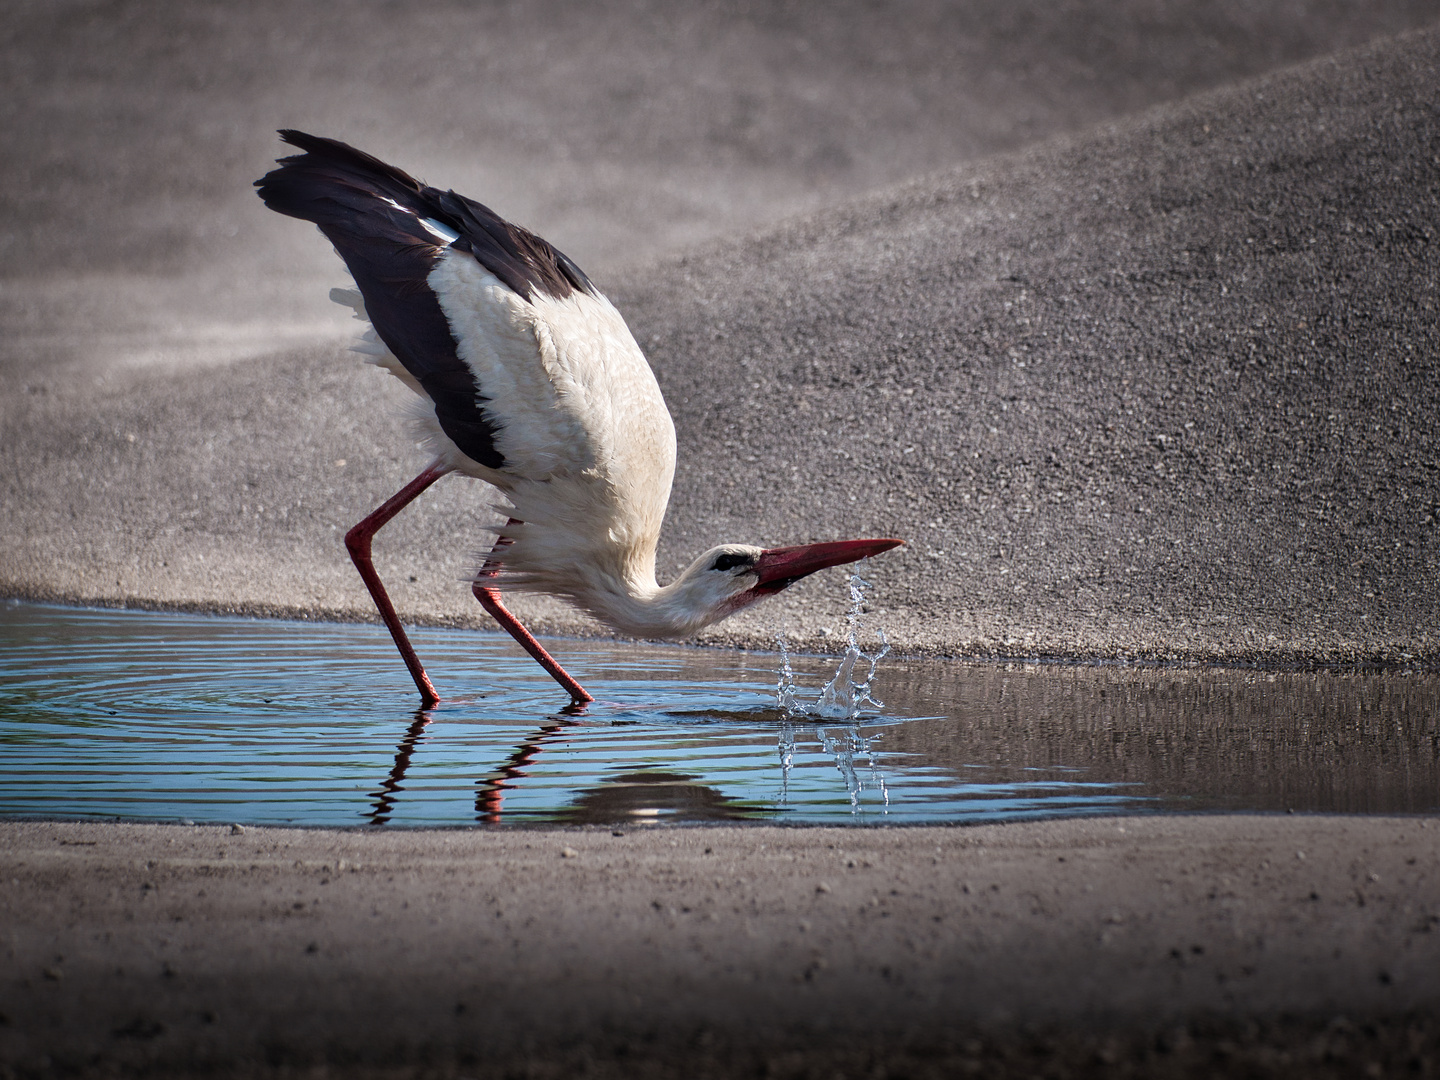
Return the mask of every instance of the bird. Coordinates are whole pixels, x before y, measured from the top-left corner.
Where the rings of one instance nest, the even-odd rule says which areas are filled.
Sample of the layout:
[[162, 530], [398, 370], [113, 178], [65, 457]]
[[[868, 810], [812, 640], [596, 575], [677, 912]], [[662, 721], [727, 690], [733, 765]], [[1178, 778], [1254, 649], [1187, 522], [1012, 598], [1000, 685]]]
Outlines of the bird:
[[501, 591], [543, 592], [560, 597], [621, 634], [645, 639], [687, 637], [819, 570], [871, 557], [903, 543], [895, 537], [827, 542], [766, 549], [743, 543], [724, 543], [701, 554], [670, 584], [657, 584], [654, 561], [676, 465], [675, 428], [654, 373], [620, 313], [576, 264], [545, 240], [453, 190], [441, 191], [342, 141], [282, 128], [281, 141], [299, 149], [254, 184], [269, 209], [316, 225], [346, 264], [356, 288], [331, 290], [331, 297], [369, 325], [356, 349], [417, 394], [416, 421], [432, 460], [416, 477], [347, 532], [345, 544], [422, 697], [422, 708], [439, 704], [439, 696], [408, 638], [370, 556], [373, 535], [430, 486], [451, 472], [488, 482], [500, 493], [495, 507], [506, 520], [470, 585], [481, 606], [550, 674], [578, 706], [593, 700], [505, 606]]

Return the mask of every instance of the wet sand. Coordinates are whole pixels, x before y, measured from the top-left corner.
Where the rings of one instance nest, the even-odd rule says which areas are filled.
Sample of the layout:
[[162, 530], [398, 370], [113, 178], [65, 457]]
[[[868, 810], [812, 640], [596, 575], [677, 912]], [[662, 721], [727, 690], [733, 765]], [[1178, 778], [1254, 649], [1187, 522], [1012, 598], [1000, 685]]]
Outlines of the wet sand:
[[[658, 9], [528, 5], [476, 17], [467, 7], [356, 5], [342, 23], [281, 3], [217, 10], [178, 2], [129, 8], [20, 4], [7, 17], [0, 292], [0, 595], [339, 619], [370, 616], [338, 537], [423, 465], [400, 419], [405, 393], [343, 352], [348, 328], [324, 298], [340, 271], [314, 233], [266, 213], [247, 188], [278, 150], [270, 130], [288, 124], [345, 138], [530, 225], [573, 255], [618, 302], [653, 360], [677, 421], [683, 454], [662, 556], [668, 570], [716, 538], [777, 544], [884, 531], [912, 541], [871, 568], [886, 630], [903, 650], [944, 654], [1433, 664], [1440, 644], [1440, 384], [1434, 359], [1437, 193], [1435, 4], [1188, 6], [955, 5], [666, 15]], [[1437, 1067], [1435, 821], [1280, 816], [1078, 822], [962, 830], [322, 833], [0, 824], [5, 946], [0, 1072], [22, 1076], [131, 1071], [284, 1074], [323, 1064], [386, 1075], [636, 1075], [1433, 1074]], [[478, 484], [445, 483], [380, 536], [377, 561], [407, 618], [480, 626], [463, 581], [486, 510]], [[704, 640], [759, 644], [775, 619], [815, 643], [845, 608], [833, 575]], [[522, 610], [550, 631], [594, 632], [566, 610], [538, 601]]]
[[1061, 1075], [1434, 1075], [1440, 1052], [1440, 822], [1421, 818], [1234, 817], [1118, 819], [963, 828], [883, 829], [688, 828], [393, 832], [68, 824], [0, 824], [0, 897], [7, 927], [0, 990], [0, 1058], [15, 1074], [293, 1074], [327, 1065], [345, 1075], [602, 1076]]

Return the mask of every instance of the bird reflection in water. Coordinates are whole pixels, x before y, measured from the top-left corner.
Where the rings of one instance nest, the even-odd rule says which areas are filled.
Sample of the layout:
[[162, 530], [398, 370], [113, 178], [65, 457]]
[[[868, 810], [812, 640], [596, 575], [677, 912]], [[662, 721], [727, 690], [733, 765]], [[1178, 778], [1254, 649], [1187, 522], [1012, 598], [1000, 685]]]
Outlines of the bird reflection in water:
[[[543, 748], [543, 744], [578, 721], [567, 716], [553, 716], [533, 734], [522, 742], [497, 771], [477, 782], [475, 809], [479, 822], [495, 824], [500, 822], [504, 791], [515, 786], [515, 782], [524, 777], [528, 767]], [[583, 704], [574, 704], [561, 711], [572, 715], [584, 712]]]
[[[499, 823], [504, 792], [526, 774], [526, 770], [548, 740], [578, 722], [571, 716], [583, 713], [583, 705], [572, 705], [561, 710], [561, 714], [550, 718], [534, 733], [523, 741], [498, 770], [477, 782], [476, 813], [479, 822]], [[371, 825], [385, 825], [390, 819], [413, 756], [433, 716], [433, 709], [422, 707], [416, 711], [414, 720], [406, 730], [398, 746], [393, 767], [377, 791], [369, 793], [376, 803], [368, 815]]]
[[[775, 805], [762, 805], [728, 796], [686, 773], [651, 770], [629, 771], [603, 779], [599, 784], [577, 794], [571, 805], [554, 813], [554, 822], [570, 824], [638, 824], [654, 821], [682, 822], [760, 819], [788, 806], [792, 769], [801, 731], [813, 736], [845, 782], [853, 814], [862, 812], [862, 797], [868, 788], [880, 795], [882, 813], [888, 809], [889, 793], [875, 746], [879, 734], [863, 734], [857, 725], [811, 725], [782, 720], [779, 726], [778, 750], [782, 782]], [[496, 825], [502, 821], [504, 795], [523, 779], [547, 744], [578, 723], [585, 706], [573, 705], [550, 717], [523, 740], [495, 771], [476, 781], [475, 813], [477, 822]], [[413, 757], [434, 714], [432, 709], [420, 708], [400, 739], [390, 774], [369, 797], [375, 801], [368, 817], [373, 826], [390, 822]]]
[[721, 821], [754, 819], [762, 816], [763, 808], [731, 798], [711, 787], [694, 782], [697, 778], [688, 774], [657, 771], [634, 771], [607, 778], [599, 785], [579, 794], [572, 805], [557, 816], [558, 821], [568, 824], [642, 824], [654, 821]]
[[416, 710], [414, 720], [407, 729], [397, 749], [394, 765], [378, 791], [369, 794], [376, 800], [374, 808], [368, 816], [372, 825], [382, 825], [389, 821], [398, 794], [403, 788], [403, 781], [415, 750], [422, 738], [423, 734], [431, 719], [433, 710], [423, 707]]

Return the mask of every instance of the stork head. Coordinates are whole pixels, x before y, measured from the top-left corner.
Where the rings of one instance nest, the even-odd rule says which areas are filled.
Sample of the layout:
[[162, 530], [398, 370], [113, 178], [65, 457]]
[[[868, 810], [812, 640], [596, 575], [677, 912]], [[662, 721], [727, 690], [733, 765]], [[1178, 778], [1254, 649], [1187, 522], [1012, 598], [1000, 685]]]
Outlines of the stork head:
[[722, 545], [703, 553], [667, 591], [678, 631], [688, 634], [729, 616], [766, 597], [781, 592], [800, 579], [824, 568], [859, 561], [903, 544], [901, 540], [888, 538], [852, 540], [767, 549], [746, 545]]

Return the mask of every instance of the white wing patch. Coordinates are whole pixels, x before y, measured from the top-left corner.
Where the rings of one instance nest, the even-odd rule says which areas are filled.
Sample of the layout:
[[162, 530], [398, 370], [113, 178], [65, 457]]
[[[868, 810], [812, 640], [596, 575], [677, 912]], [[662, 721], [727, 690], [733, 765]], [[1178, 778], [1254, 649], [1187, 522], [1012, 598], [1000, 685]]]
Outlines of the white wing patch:
[[595, 465], [582, 425], [571, 412], [561, 407], [561, 397], [536, 340], [536, 311], [467, 253], [450, 250], [439, 259], [427, 280], [448, 320], [459, 358], [471, 369], [486, 400], [480, 407], [497, 429], [496, 448], [507, 462], [503, 472], [529, 480], [547, 480], [558, 474], [582, 471]]
[[[654, 554], [669, 497], [675, 465], [675, 430], [654, 375], [619, 312], [604, 298], [578, 290], [562, 300], [540, 295], [528, 302], [483, 267], [470, 253], [447, 249], [426, 279], [447, 318], [460, 360], [470, 368], [486, 400], [478, 406], [496, 430], [495, 445], [506, 465], [495, 471], [465, 457], [440, 430], [427, 394], [370, 328], [354, 351], [399, 377], [426, 402], [421, 431], [432, 448], [462, 472], [488, 480], [504, 491], [510, 504], [496, 509], [523, 521], [506, 556], [503, 587], [537, 587], [571, 597], [584, 607], [596, 575], [653, 589]], [[357, 318], [368, 322], [363, 300], [357, 291], [334, 289], [330, 298], [354, 309]]]
[[442, 245], [447, 246], [459, 238], [459, 234], [443, 223], [431, 218], [420, 217], [414, 210], [401, 204], [392, 198], [381, 196], [382, 201], [394, 208], [417, 220], [430, 234], [438, 239]]

